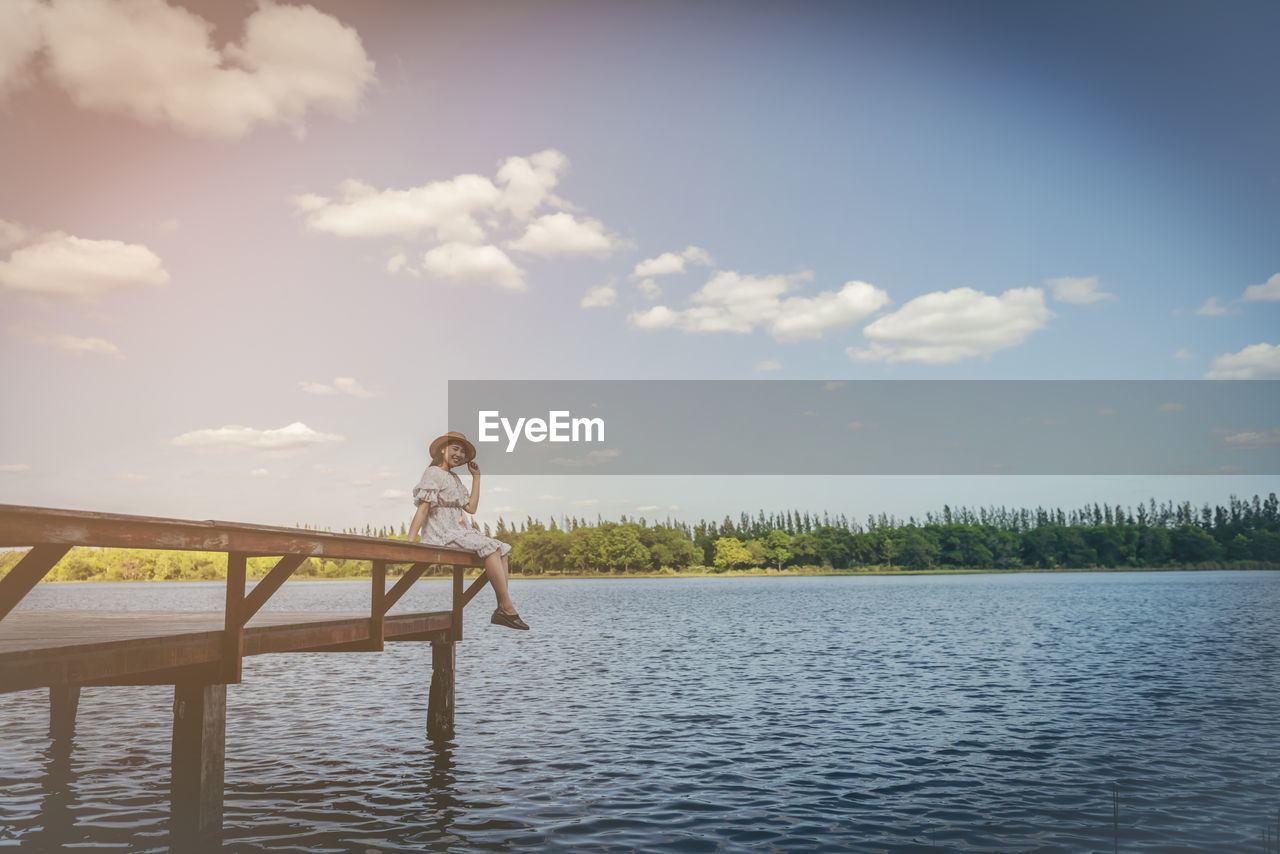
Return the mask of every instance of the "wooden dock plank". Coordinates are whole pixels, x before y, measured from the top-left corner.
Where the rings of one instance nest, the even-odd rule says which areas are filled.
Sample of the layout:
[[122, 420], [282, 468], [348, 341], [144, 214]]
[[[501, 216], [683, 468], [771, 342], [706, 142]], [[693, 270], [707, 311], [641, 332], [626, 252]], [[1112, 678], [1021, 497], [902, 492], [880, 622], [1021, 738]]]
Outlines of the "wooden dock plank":
[[[149, 673], [221, 661], [223, 652], [223, 612], [15, 611], [0, 623], [0, 692], [141, 676]], [[245, 629], [244, 655], [291, 652], [370, 640], [371, 616], [366, 612], [259, 612]], [[452, 613], [446, 611], [386, 615], [382, 629], [386, 640], [429, 640], [431, 635], [447, 633], [452, 625]]]

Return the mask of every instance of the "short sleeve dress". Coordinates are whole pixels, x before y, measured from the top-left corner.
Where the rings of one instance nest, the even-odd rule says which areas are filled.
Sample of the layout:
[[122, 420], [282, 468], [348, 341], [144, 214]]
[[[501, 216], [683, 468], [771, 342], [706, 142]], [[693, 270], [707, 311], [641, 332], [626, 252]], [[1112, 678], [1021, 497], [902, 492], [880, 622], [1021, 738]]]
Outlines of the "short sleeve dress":
[[511, 545], [481, 534], [467, 522], [464, 508], [469, 501], [469, 492], [456, 474], [433, 465], [427, 468], [412, 493], [415, 505], [427, 502], [431, 505], [419, 541], [428, 544], [471, 551], [483, 558], [495, 552], [506, 555], [511, 552]]

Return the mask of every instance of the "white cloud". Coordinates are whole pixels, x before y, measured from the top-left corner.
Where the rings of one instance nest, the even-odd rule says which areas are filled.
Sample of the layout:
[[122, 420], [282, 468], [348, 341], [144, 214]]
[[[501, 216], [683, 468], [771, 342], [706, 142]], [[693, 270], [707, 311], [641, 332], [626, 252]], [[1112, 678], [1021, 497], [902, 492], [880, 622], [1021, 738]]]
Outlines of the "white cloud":
[[1196, 314], [1207, 316], [1220, 316], [1228, 314], [1228, 310], [1223, 306], [1218, 303], [1217, 296], [1208, 298], [1196, 311]]
[[487, 489], [488, 493], [497, 494], [509, 493], [513, 490], [507, 487], [492, 487]]
[[31, 60], [42, 47], [42, 34], [40, 16], [41, 8], [32, 0], [5, 0], [0, 6], [0, 98], [25, 85], [31, 78], [29, 66]]
[[397, 253], [387, 260], [385, 268], [388, 273], [395, 274], [406, 267], [407, 263], [407, 256], [403, 253]]
[[1181, 348], [1172, 355], [1172, 359], [1183, 361], [1191, 360], [1195, 358], [1195, 354], [1185, 348]]
[[827, 332], [843, 328], [869, 316], [889, 303], [887, 293], [865, 282], [849, 281], [837, 292], [825, 291], [813, 297], [792, 297], [782, 301], [780, 313], [771, 325], [771, 333], [777, 340], [785, 342], [820, 338]]
[[680, 253], [668, 252], [664, 253], [654, 258], [644, 260], [638, 263], [631, 274], [632, 278], [643, 278], [680, 273], [684, 273], [687, 261], [704, 266], [711, 266], [714, 262], [710, 254], [700, 247], [690, 245]]
[[783, 297], [813, 276], [810, 272], [759, 277], [721, 270], [689, 298], [694, 307], [678, 311], [661, 305], [633, 313], [629, 318], [632, 324], [643, 329], [675, 328], [689, 332], [725, 332], [748, 333], [763, 325], [775, 339], [786, 342], [816, 338], [868, 316], [888, 302], [888, 296], [883, 291], [863, 282], [848, 281], [839, 292], [825, 291], [811, 297]]
[[301, 136], [306, 115], [314, 109], [345, 117], [353, 115], [367, 86], [374, 80], [374, 68], [355, 30], [310, 6], [281, 5], [264, 0], [246, 20], [241, 41], [220, 47], [211, 42], [212, 23], [189, 11], [158, 0], [55, 0], [35, 7], [42, 23], [49, 76], [65, 89], [79, 106], [104, 112], [129, 114], [148, 124], [165, 124], [189, 133], [235, 140], [261, 125], [287, 125]]
[[458, 281], [489, 281], [507, 290], [520, 291], [526, 288], [522, 270], [498, 247], [489, 245], [477, 245], [455, 242], [436, 247], [426, 252], [422, 260], [422, 271], [443, 278]]
[[[312, 193], [295, 196], [292, 201], [310, 229], [346, 238], [425, 237], [444, 242], [455, 241], [478, 243], [486, 239], [486, 229], [480, 224], [504, 213], [523, 223], [540, 207], [547, 204], [563, 207], [567, 204], [551, 193], [568, 167], [567, 156], [550, 149], [528, 156], [511, 156], [501, 164], [494, 179], [476, 174], [466, 174], [405, 189], [379, 189], [352, 178], [339, 185], [337, 195], [330, 197]], [[392, 273], [403, 267], [407, 259], [397, 254], [387, 265]]]
[[8, 248], [26, 242], [33, 236], [30, 230], [19, 223], [0, 219], [0, 248]]
[[1215, 357], [1211, 370], [1204, 375], [1206, 379], [1230, 380], [1239, 379], [1269, 379], [1280, 378], [1280, 347], [1265, 342], [1247, 346], [1235, 354], [1223, 354]]
[[1242, 299], [1248, 301], [1273, 301], [1280, 300], [1280, 272], [1268, 278], [1267, 283], [1249, 286], [1242, 295]]
[[776, 360], [770, 359], [758, 362], [755, 366], [754, 370], [758, 372], [764, 372], [777, 371], [782, 369], [781, 363]]
[[639, 282], [637, 286], [642, 296], [650, 301], [654, 301], [661, 298], [662, 294], [662, 289], [653, 278], [647, 278]]
[[611, 285], [607, 284], [589, 288], [580, 301], [580, 308], [604, 307], [612, 306], [616, 301], [618, 291]]
[[560, 207], [566, 204], [551, 193], [563, 175], [568, 171], [569, 159], [559, 151], [549, 149], [527, 157], [514, 156], [507, 159], [498, 170], [495, 182], [503, 188], [497, 207], [508, 212], [519, 221], [525, 221], [546, 202]]
[[1164, 413], [1185, 411], [1186, 408], [1184, 404], [1177, 402], [1167, 402], [1159, 405], [1158, 411]]
[[300, 451], [313, 445], [343, 441], [343, 436], [318, 432], [301, 422], [295, 422], [282, 428], [262, 430], [240, 425], [231, 425], [220, 428], [204, 429], [188, 432], [174, 438], [170, 441], [174, 446], [196, 450], [261, 451], [279, 455]]
[[47, 335], [33, 334], [28, 336], [35, 343], [53, 347], [63, 352], [78, 356], [83, 355], [100, 355], [120, 359], [126, 358], [116, 345], [104, 339], [95, 337], [80, 337], [64, 334]]
[[1043, 328], [1053, 314], [1045, 305], [1043, 293], [1039, 288], [1011, 289], [997, 298], [968, 287], [926, 294], [912, 300], [896, 311], [877, 320], [864, 328], [863, 335], [872, 341], [868, 349], [847, 348], [846, 353], [856, 361], [912, 361], [933, 364], [949, 363], [976, 356], [984, 356], [1021, 343], [1030, 332]]
[[26, 464], [0, 464], [0, 473], [16, 473], [21, 474], [31, 472], [31, 467]]
[[1098, 290], [1099, 281], [1096, 277], [1067, 277], [1050, 279], [1045, 282], [1050, 288], [1054, 299], [1061, 302], [1076, 304], [1087, 304], [1104, 300], [1115, 299], [1114, 294]]
[[381, 494], [381, 498], [387, 500], [406, 501], [410, 499], [410, 494], [407, 490], [394, 489], [386, 489]]
[[264, 468], [256, 468], [249, 471], [249, 477], [260, 478], [269, 477], [270, 473], [268, 469]]
[[144, 246], [113, 240], [90, 240], [56, 232], [44, 236], [37, 242], [14, 251], [7, 262], [0, 262], [0, 286], [25, 293], [74, 298], [91, 301], [113, 292], [141, 286], [161, 286], [168, 283], [169, 275], [158, 256]]
[[623, 244], [617, 237], [607, 234], [602, 223], [594, 219], [579, 220], [567, 211], [544, 215], [531, 222], [521, 237], [505, 244], [510, 249], [546, 257], [561, 255], [607, 255]]
[[305, 215], [306, 224], [310, 229], [346, 238], [416, 237], [425, 235], [441, 241], [481, 242], [486, 234], [477, 219], [478, 215], [493, 211], [502, 199], [502, 194], [489, 178], [474, 174], [465, 174], [413, 188], [380, 190], [357, 180], [348, 180], [339, 185], [337, 196], [331, 199], [314, 193], [294, 197], [295, 209]]
[[1224, 437], [1224, 441], [1230, 448], [1240, 450], [1250, 450], [1280, 445], [1280, 428], [1272, 428], [1264, 433], [1252, 431], [1242, 432], [1230, 435]]
[[356, 397], [367, 398], [375, 396], [373, 392], [367, 391], [355, 378], [345, 377], [336, 377], [331, 385], [305, 381], [299, 382], [299, 387], [303, 392], [318, 396], [333, 396], [339, 394], [343, 394]]

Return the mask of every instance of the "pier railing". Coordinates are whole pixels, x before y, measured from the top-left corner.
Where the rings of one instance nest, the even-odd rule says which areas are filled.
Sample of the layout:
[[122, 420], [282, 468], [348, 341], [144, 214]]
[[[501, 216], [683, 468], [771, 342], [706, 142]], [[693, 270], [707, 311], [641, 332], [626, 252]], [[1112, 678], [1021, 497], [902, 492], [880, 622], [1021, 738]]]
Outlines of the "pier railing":
[[[50, 732], [55, 739], [71, 738], [82, 686], [169, 684], [175, 685], [172, 787], [172, 844], [177, 851], [215, 840], [221, 827], [226, 685], [241, 682], [243, 657], [262, 653], [381, 651], [386, 640], [431, 642], [432, 675], [426, 728], [431, 738], [453, 735], [455, 644], [462, 637], [463, 609], [488, 581], [484, 572], [464, 589], [466, 569], [483, 565], [474, 553], [374, 537], [217, 521], [195, 521], [0, 504], [0, 548], [30, 547], [28, 552], [0, 581], [0, 692], [48, 687], [50, 696]], [[122, 613], [16, 610], [16, 606], [74, 547], [105, 547], [226, 553], [225, 607], [222, 614], [126, 612]], [[371, 562], [371, 600], [367, 614], [261, 613], [264, 605], [309, 557]], [[452, 605], [448, 611], [390, 614], [391, 610], [432, 564], [452, 568]], [[250, 588], [247, 562], [250, 557], [275, 557], [278, 562]], [[408, 565], [402, 575], [387, 589], [388, 566]]]

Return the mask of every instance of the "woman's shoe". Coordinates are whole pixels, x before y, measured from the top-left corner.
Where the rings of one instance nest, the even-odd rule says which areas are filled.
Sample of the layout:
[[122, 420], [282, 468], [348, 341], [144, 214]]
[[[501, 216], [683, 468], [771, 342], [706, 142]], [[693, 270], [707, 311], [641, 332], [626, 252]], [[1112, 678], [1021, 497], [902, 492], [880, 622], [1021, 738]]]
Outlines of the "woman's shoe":
[[499, 609], [495, 609], [490, 622], [493, 624], [520, 630], [530, 630], [530, 626], [525, 623], [518, 614], [508, 614]]

